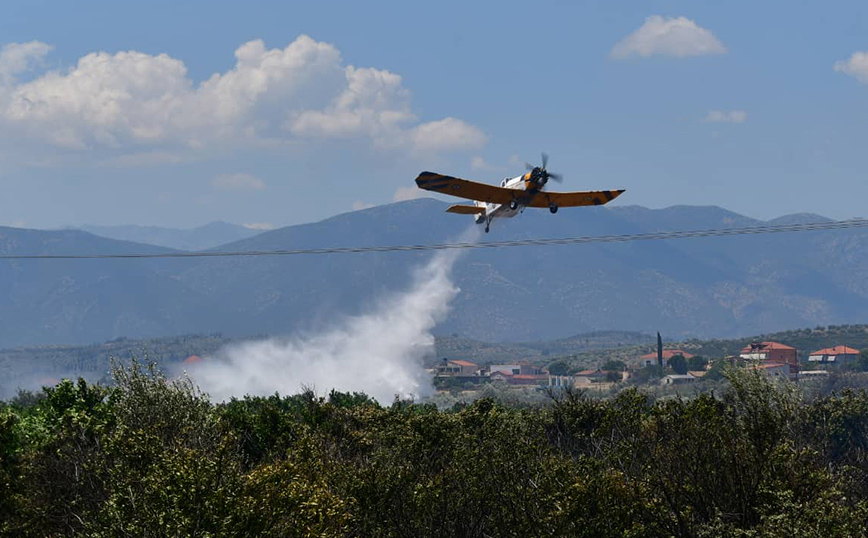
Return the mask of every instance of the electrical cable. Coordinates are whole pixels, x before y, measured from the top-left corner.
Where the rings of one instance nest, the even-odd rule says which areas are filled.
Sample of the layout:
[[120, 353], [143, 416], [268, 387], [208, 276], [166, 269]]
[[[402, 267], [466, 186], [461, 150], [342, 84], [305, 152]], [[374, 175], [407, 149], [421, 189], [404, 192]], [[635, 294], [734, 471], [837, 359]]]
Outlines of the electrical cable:
[[112, 254], [0, 254], [0, 260], [50, 260], [192, 258], [243, 257], [305, 255], [324, 254], [350, 254], [376, 252], [397, 252], [460, 249], [499, 248], [525, 246], [537, 246], [606, 243], [638, 241], [747, 235], [794, 232], [868, 228], [868, 219], [853, 219], [844, 221], [732, 228], [641, 233], [615, 235], [528, 239], [470, 243], [471, 242], [410, 245], [311, 248], [307, 249], [236, 251], [218, 251]]

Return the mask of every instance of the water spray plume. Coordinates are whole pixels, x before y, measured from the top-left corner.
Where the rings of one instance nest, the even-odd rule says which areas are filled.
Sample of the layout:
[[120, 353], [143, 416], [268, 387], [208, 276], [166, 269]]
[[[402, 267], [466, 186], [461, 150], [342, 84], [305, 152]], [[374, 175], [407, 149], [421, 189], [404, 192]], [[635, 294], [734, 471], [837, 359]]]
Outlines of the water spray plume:
[[[292, 394], [308, 386], [321, 393], [331, 390], [364, 392], [385, 405], [397, 396], [403, 398], [423, 398], [433, 393], [431, 379], [422, 366], [424, 358], [434, 353], [433, 328], [447, 316], [450, 301], [460, 292], [451, 279], [451, 270], [461, 251], [452, 250], [437, 252], [428, 263], [416, 269], [409, 289], [389, 294], [379, 299], [370, 312], [344, 319], [329, 329], [313, 335], [271, 339], [229, 346], [195, 366], [190, 373], [197, 384], [215, 400], [224, 400], [245, 395]], [[461, 241], [476, 241], [480, 237], [478, 229], [474, 228], [462, 235]]]

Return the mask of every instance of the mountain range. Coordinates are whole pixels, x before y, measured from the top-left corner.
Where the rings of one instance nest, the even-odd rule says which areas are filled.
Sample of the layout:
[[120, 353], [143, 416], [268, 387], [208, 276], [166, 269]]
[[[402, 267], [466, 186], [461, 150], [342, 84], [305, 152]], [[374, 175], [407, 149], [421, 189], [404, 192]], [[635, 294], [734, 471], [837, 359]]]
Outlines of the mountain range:
[[160, 246], [180, 250], [197, 251], [216, 247], [223, 244], [247, 238], [262, 231], [220, 221], [216, 221], [191, 229], [180, 229], [152, 226], [127, 225], [111, 226], [84, 225], [76, 228], [96, 235], [108, 238]]
[[[844, 230], [649, 241], [469, 250], [461, 255], [452, 274], [460, 290], [448, 318], [436, 328], [436, 333], [493, 342], [551, 340], [594, 331], [620, 330], [654, 334], [658, 329], [671, 338], [724, 337], [771, 332], [794, 327], [865, 322], [868, 305], [868, 230]], [[364, 313], [386, 293], [407, 288], [414, 268], [432, 256], [427, 252], [362, 253], [226, 258], [73, 260], [0, 260], [0, 348], [37, 344], [97, 342], [119, 337], [139, 338], [181, 334], [218, 332], [235, 336], [316, 331], [342, 317]], [[472, 224], [470, 219], [444, 213], [447, 203], [422, 198], [343, 214], [318, 222], [268, 231], [220, 246], [216, 250], [263, 250], [427, 244], [453, 241]], [[716, 207], [677, 206], [664, 209], [621, 206], [574, 209], [553, 215], [529, 210], [518, 218], [494, 223], [486, 241], [638, 233], [829, 221], [817, 215], [789, 215], [766, 223]], [[77, 230], [49, 231], [0, 228], [0, 254], [145, 253], [173, 252], [164, 247], [105, 238]]]

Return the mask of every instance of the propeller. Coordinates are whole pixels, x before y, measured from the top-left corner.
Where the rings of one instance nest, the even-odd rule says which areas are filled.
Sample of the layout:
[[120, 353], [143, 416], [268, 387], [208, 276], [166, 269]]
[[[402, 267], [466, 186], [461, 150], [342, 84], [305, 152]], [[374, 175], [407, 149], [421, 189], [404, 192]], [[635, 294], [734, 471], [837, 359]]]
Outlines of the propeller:
[[564, 177], [560, 174], [549, 172], [546, 169], [549, 157], [545, 152], [541, 152], [541, 158], [542, 166], [536, 167], [528, 163], [525, 163], [526, 169], [535, 172], [535, 181], [542, 186], [550, 179], [560, 183]]

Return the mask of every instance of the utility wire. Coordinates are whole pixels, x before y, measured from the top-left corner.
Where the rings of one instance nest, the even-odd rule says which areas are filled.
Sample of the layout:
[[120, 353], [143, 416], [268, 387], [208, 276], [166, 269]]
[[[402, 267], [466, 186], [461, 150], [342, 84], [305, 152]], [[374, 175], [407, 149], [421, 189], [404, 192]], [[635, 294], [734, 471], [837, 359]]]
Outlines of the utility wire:
[[472, 242], [410, 245], [339, 247], [281, 250], [226, 251], [147, 253], [113, 254], [0, 254], [0, 260], [49, 260], [173, 258], [199, 258], [277, 256], [326, 254], [343, 254], [377, 252], [394, 252], [513, 247], [626, 242], [648, 240], [660, 240], [796, 232], [868, 228], [868, 219], [853, 219], [839, 222], [778, 225], [720, 229], [691, 230], [597, 236], [585, 236], [566, 238], [544, 238], [470, 243]]

